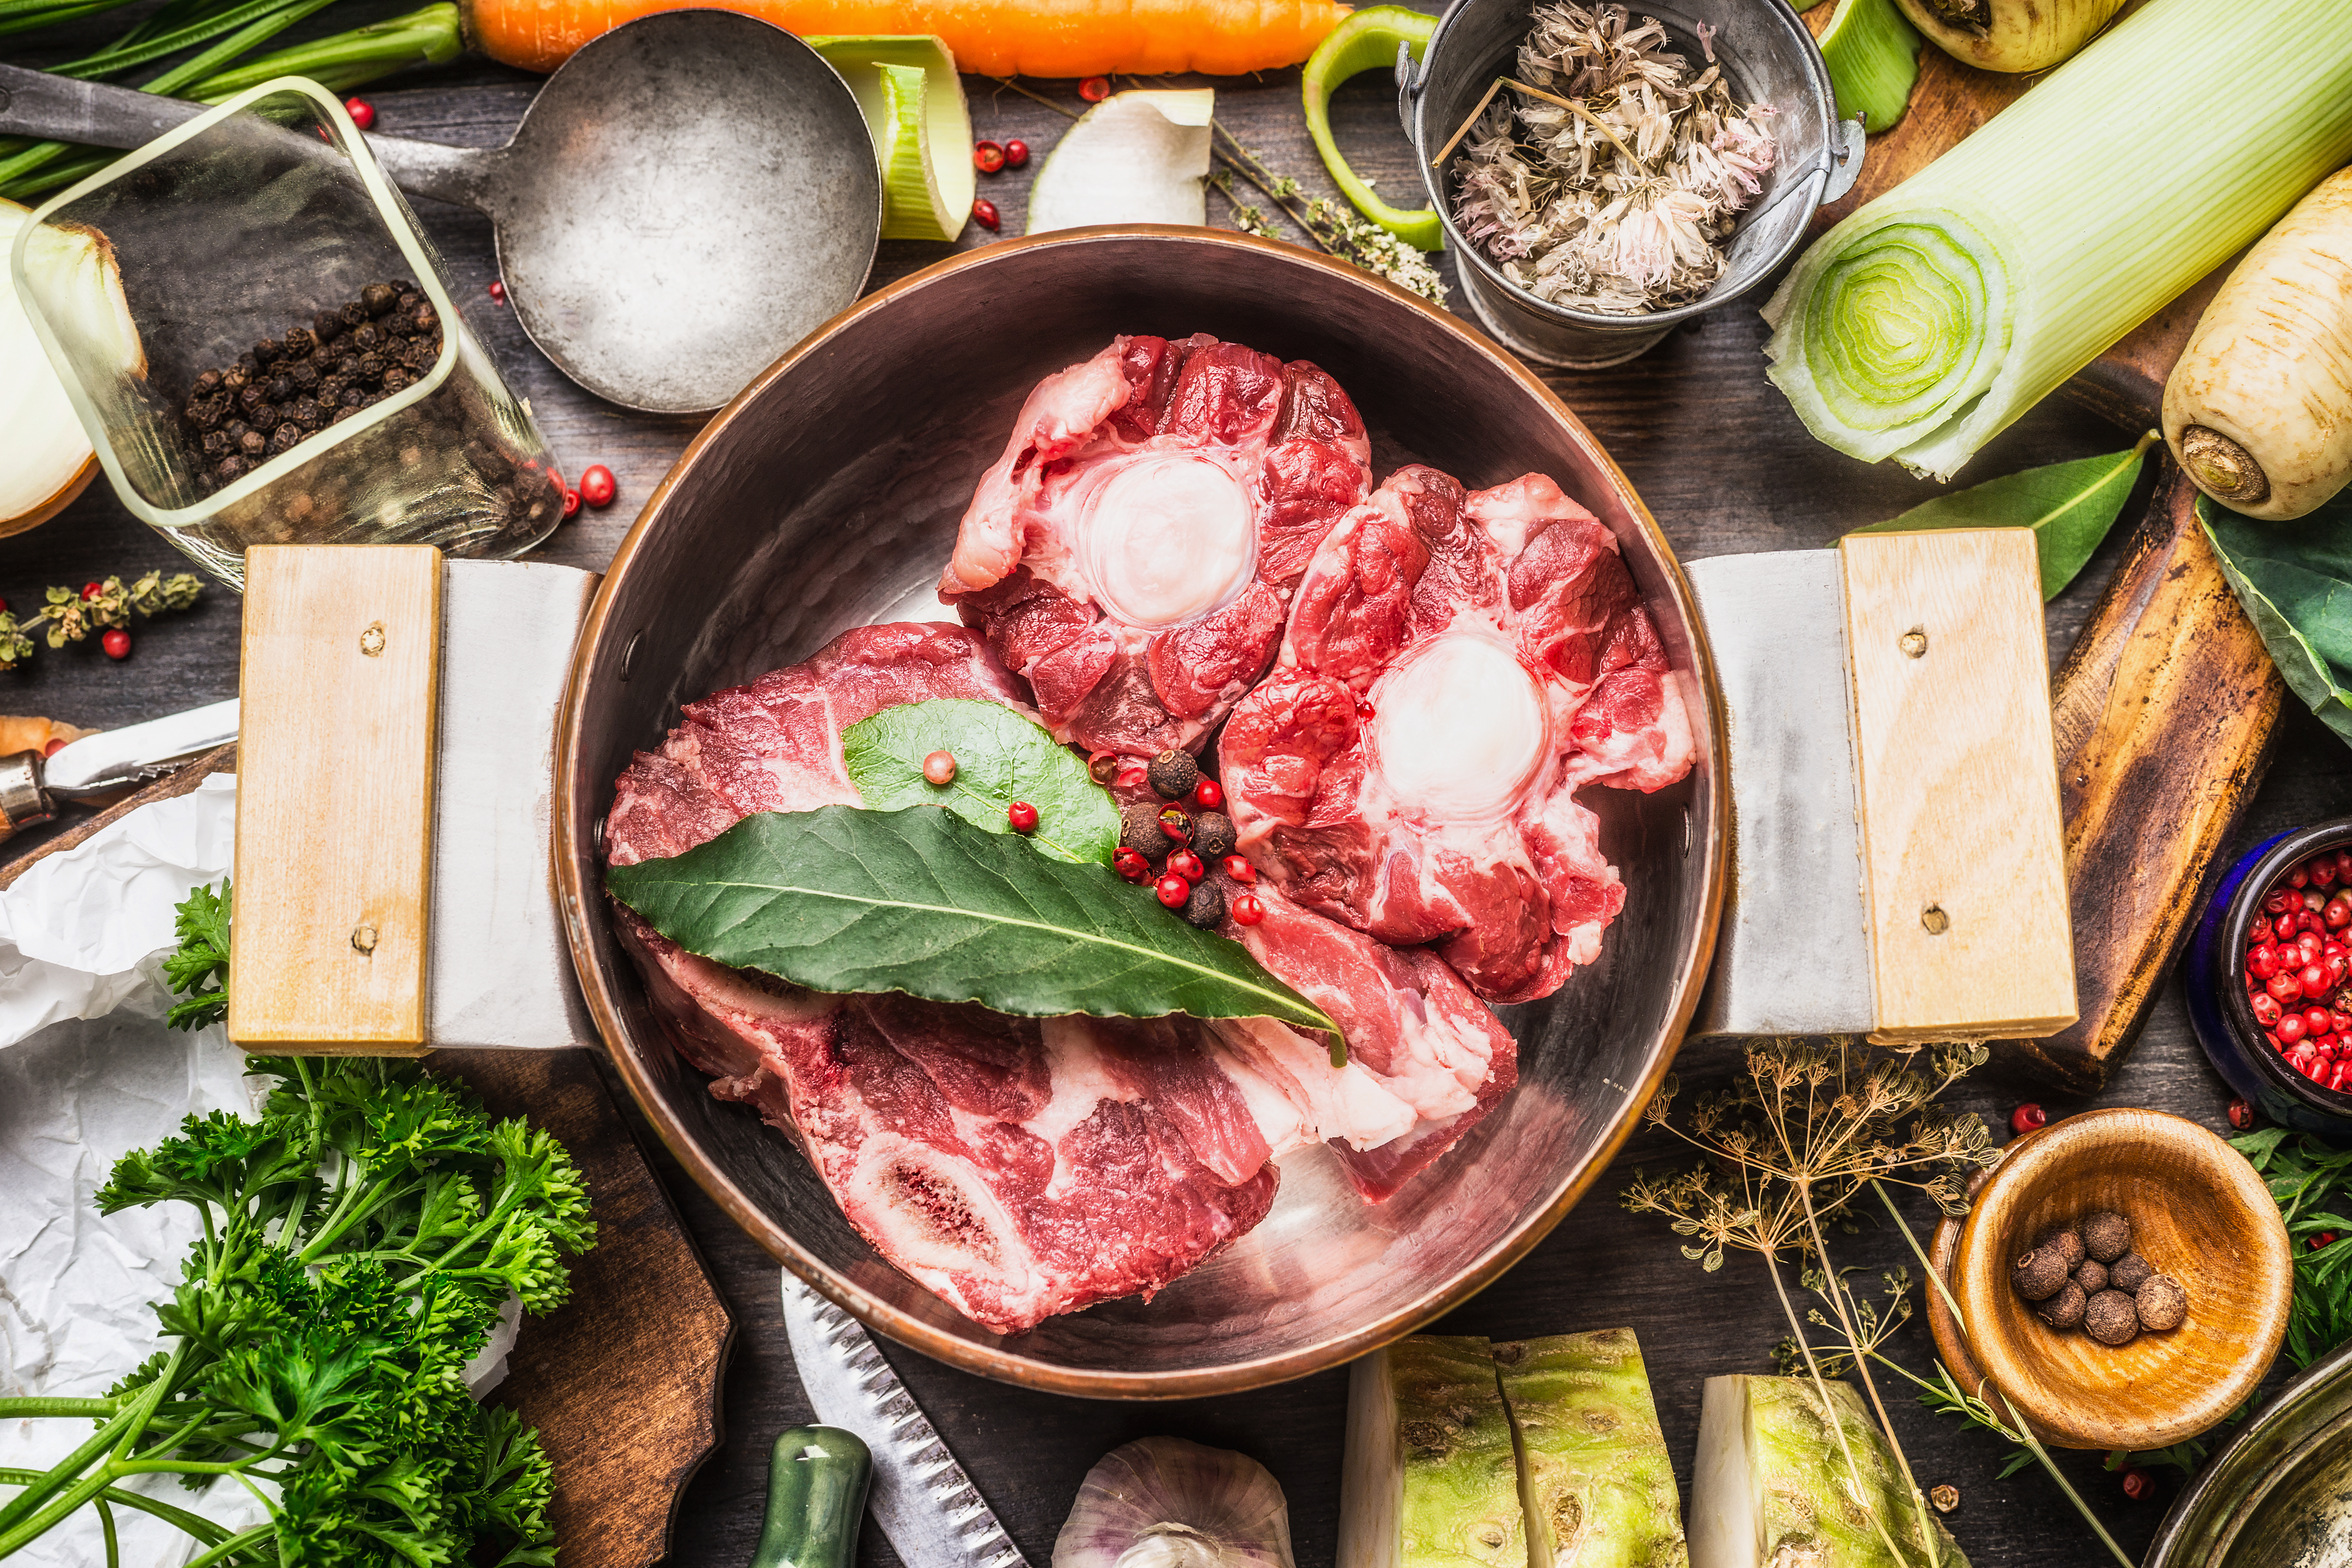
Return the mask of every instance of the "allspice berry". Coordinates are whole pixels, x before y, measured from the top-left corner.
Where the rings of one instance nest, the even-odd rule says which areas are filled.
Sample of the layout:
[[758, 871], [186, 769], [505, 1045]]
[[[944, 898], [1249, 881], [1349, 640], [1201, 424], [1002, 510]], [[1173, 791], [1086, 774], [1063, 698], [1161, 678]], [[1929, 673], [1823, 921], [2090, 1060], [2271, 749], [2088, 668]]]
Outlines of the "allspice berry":
[[2108, 1288], [2113, 1281], [2105, 1265], [2092, 1259], [2086, 1259], [2075, 1268], [2074, 1277], [2086, 1293], [2093, 1294]]
[[2107, 1281], [2110, 1287], [2136, 1294], [2156, 1272], [2146, 1259], [2135, 1252], [2128, 1252], [2109, 1267]]
[[2073, 1329], [2083, 1323], [2088, 1299], [2083, 1286], [2069, 1279], [2058, 1292], [2036, 1309], [2037, 1316], [2051, 1328], [2058, 1330]]
[[2058, 1226], [2044, 1234], [2035, 1244], [2037, 1247], [2055, 1247], [2064, 1258], [2070, 1271], [2079, 1266], [2087, 1256], [2081, 1237], [2072, 1226]]
[[2134, 1298], [2119, 1290], [2106, 1289], [2090, 1297], [2084, 1310], [2084, 1325], [2089, 1334], [2103, 1344], [2119, 1346], [2130, 1342], [2139, 1332], [2140, 1321]]
[[2079, 1231], [2089, 1257], [2103, 1263], [2111, 1263], [2120, 1258], [2131, 1248], [2131, 1224], [2126, 1216], [2114, 1211], [2096, 1211], [2081, 1221]]
[[1157, 810], [1147, 804], [1136, 804], [1125, 807], [1121, 813], [1121, 846], [1143, 855], [1147, 859], [1157, 861], [1169, 852], [1172, 844], [1160, 826]]
[[2029, 1301], [2042, 1301], [2058, 1294], [2071, 1280], [2062, 1255], [2047, 1249], [2036, 1248], [2019, 1258], [2013, 1269], [2012, 1283], [2018, 1293]]
[[1223, 895], [1211, 880], [1203, 879], [1194, 887], [1181, 912], [1185, 921], [1197, 927], [1212, 930], [1222, 921], [1225, 913], [1225, 900]]
[[2158, 1274], [2148, 1278], [2139, 1288], [2136, 1302], [2136, 1314], [2140, 1326], [2151, 1331], [2165, 1331], [2177, 1328], [2185, 1321], [2188, 1301], [2185, 1288], [2170, 1276]]
[[1213, 864], [1234, 852], [1237, 841], [1234, 826], [1230, 817], [1222, 812], [1202, 811], [1195, 819], [1192, 847], [1206, 862]]
[[1148, 765], [1148, 777], [1153, 790], [1163, 798], [1175, 799], [1191, 794], [1200, 783], [1202, 774], [1196, 761], [1190, 754], [1171, 749], [1158, 753]]

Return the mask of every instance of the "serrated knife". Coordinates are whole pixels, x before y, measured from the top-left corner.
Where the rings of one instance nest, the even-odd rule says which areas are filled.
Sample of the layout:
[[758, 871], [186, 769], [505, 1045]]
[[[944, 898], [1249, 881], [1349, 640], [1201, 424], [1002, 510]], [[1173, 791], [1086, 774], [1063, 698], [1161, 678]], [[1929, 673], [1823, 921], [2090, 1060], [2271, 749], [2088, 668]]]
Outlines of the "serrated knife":
[[1027, 1562], [862, 1325], [785, 1270], [782, 1275], [782, 1309], [787, 1332], [801, 1380], [820, 1422], [855, 1433], [870, 1449], [875, 1465], [868, 1505], [908, 1568], [1028, 1568]]
[[150, 780], [237, 738], [239, 701], [234, 699], [77, 740], [46, 757], [32, 750], [0, 757], [0, 839], [55, 816], [57, 797], [81, 798]]

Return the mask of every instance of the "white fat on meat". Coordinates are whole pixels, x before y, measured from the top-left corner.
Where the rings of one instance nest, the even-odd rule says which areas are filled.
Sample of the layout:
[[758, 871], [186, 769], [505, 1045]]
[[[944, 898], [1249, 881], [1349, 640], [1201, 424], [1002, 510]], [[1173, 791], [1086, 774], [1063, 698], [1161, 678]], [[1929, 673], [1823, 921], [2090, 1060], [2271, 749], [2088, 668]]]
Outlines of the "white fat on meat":
[[1486, 818], [1516, 804], [1549, 752], [1545, 696], [1502, 635], [1471, 629], [1465, 616], [1453, 630], [1417, 647], [1381, 678], [1369, 696], [1375, 713], [1370, 726], [1370, 756], [1397, 801], [1409, 802], [1429, 820], [1453, 824]]
[[1205, 457], [1170, 454], [1118, 463], [1092, 494], [1083, 521], [1087, 570], [1097, 597], [1118, 620], [1139, 629], [1158, 630], [1188, 623], [1229, 603], [1250, 580], [1255, 562], [1255, 528], [1251, 500], [1240, 482], [1222, 465]]

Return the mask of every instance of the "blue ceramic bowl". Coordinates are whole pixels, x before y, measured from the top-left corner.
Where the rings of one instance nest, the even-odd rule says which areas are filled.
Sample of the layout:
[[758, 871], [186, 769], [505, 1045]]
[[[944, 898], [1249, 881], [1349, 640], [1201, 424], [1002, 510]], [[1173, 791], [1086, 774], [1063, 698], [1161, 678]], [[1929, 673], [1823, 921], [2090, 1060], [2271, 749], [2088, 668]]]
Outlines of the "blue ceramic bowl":
[[2191, 938], [2182, 973], [2191, 1026], [2214, 1068], [2237, 1092], [2273, 1121], [2352, 1143], [2352, 1094], [2326, 1089], [2294, 1070], [2263, 1035], [2244, 988], [2243, 961], [2249, 927], [2269, 889], [2297, 864], [2320, 851], [2352, 845], [2352, 818], [2343, 818], [2275, 836], [2255, 847], [2224, 872]]

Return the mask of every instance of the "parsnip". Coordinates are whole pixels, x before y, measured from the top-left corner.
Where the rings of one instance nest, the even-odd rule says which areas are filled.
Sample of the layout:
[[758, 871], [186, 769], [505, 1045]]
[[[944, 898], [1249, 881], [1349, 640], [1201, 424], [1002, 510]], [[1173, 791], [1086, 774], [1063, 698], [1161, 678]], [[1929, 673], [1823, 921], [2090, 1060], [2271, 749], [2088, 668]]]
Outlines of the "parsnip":
[[2038, 72], [2061, 63], [2086, 44], [2121, 7], [2123, 0], [1897, 0], [1904, 14], [1923, 34], [1957, 59], [1980, 68], [2007, 73]]
[[2352, 168], [2323, 180], [2248, 252], [2208, 306], [2168, 382], [2163, 406], [2163, 433], [2177, 460], [2206, 493], [2245, 516], [2290, 521], [2315, 510], [2352, 480]]

